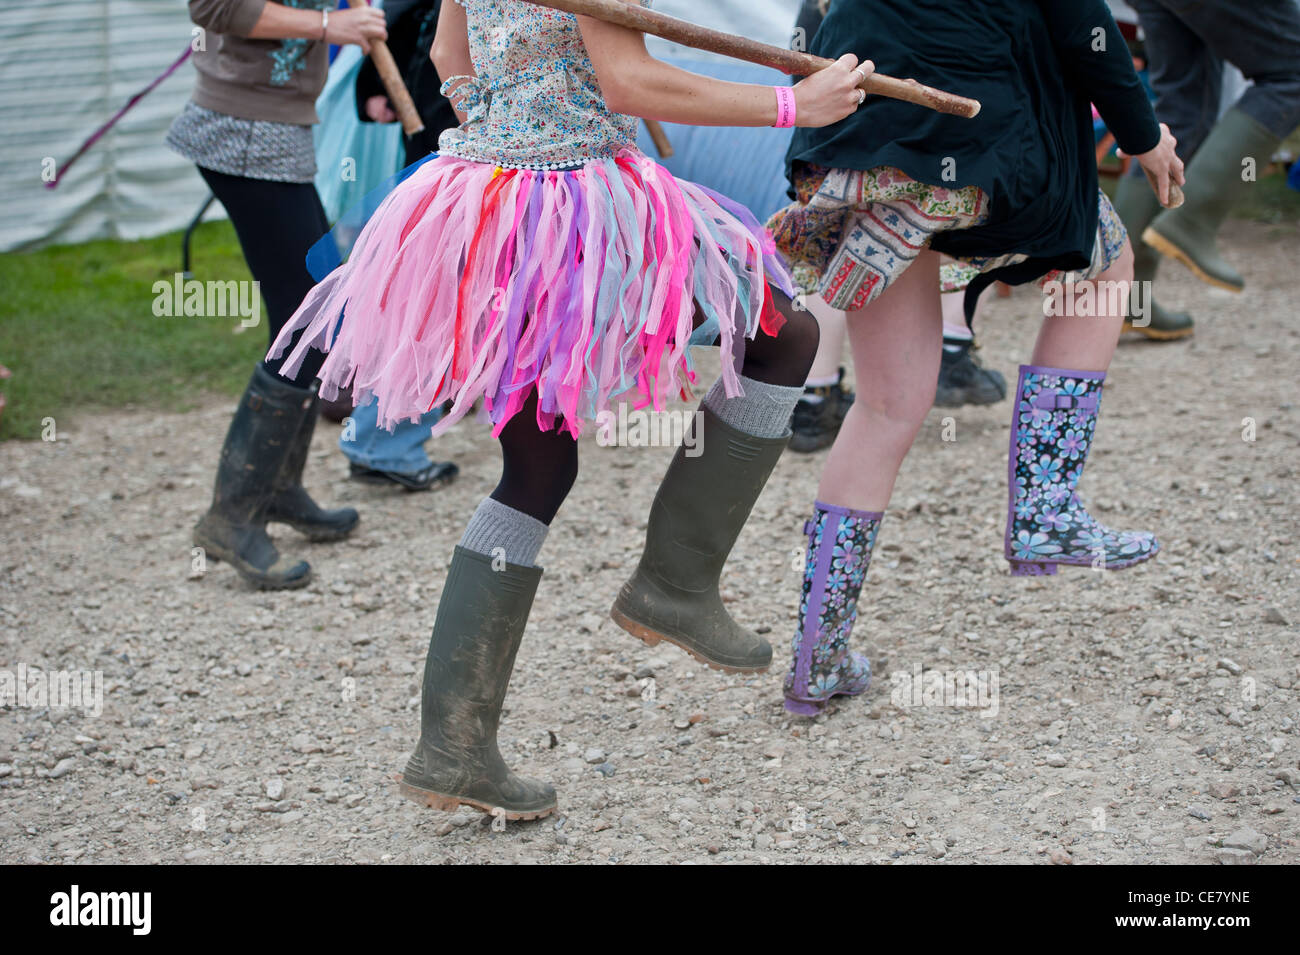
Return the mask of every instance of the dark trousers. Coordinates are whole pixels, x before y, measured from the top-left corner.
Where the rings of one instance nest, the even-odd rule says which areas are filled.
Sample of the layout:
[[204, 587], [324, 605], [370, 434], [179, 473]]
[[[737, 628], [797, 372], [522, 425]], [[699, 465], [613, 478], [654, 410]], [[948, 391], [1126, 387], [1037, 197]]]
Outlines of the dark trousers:
[[1128, 0], [1138, 14], [1146, 39], [1151, 81], [1157, 97], [1156, 112], [1177, 139], [1179, 157], [1189, 161], [1218, 120], [1222, 88], [1224, 62], [1237, 67], [1253, 84], [1235, 105], [1281, 139], [1287, 137], [1300, 123], [1300, 4], [1295, 0]]
[[[273, 341], [315, 283], [304, 263], [307, 250], [329, 230], [328, 221], [314, 184], [274, 182], [230, 175], [199, 167], [199, 171], [216, 197], [226, 209], [237, 234], [246, 262], [264, 297], [269, 330], [269, 341]], [[287, 380], [300, 387], [308, 387], [315, 379], [325, 358], [324, 354], [313, 350], [308, 354], [295, 378]], [[282, 360], [289, 353], [287, 348], [279, 359], [263, 361], [267, 370], [279, 377]]]

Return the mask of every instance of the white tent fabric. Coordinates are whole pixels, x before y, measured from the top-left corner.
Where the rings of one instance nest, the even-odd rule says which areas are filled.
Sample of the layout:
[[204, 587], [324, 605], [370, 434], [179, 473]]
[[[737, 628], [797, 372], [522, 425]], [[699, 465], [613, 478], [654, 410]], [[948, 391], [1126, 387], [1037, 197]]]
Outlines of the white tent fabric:
[[208, 192], [193, 167], [163, 144], [166, 128], [190, 96], [194, 69], [187, 63], [149, 95], [77, 162], [56, 190], [47, 189], [41, 177], [47, 160], [63, 163], [95, 129], [184, 52], [192, 37], [186, 5], [172, 0], [72, 0], [56, 3], [3, 3], [0, 10], [0, 252], [104, 237], [143, 238], [184, 227]]

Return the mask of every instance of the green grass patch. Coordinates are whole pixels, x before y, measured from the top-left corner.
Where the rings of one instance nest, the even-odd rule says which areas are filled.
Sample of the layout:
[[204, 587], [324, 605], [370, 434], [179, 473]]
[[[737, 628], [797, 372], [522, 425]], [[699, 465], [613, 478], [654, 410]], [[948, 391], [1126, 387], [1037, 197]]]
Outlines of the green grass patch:
[[[118, 409], [132, 405], [182, 410], [193, 407], [203, 392], [236, 396], [266, 348], [267, 332], [264, 306], [261, 325], [237, 332], [239, 317], [161, 317], [154, 315], [154, 282], [172, 280], [180, 268], [180, 233], [134, 242], [104, 240], [0, 256], [0, 360], [14, 375], [0, 384], [8, 402], [0, 422], [0, 439], [40, 437], [43, 418], [52, 417], [60, 424], [82, 409]], [[232, 227], [227, 220], [200, 225], [192, 241], [193, 267], [197, 280], [251, 280]]]

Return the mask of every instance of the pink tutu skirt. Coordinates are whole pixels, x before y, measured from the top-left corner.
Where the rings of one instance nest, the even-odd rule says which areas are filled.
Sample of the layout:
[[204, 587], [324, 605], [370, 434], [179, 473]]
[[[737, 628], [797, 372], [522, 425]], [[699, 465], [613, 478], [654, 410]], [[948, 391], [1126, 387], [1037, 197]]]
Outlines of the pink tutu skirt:
[[[432, 431], [439, 435], [483, 399], [496, 435], [536, 389], [538, 428], [561, 427], [574, 435], [617, 399], [658, 409], [673, 396], [689, 397], [694, 378], [688, 345], [718, 342], [725, 355], [744, 349], [736, 334], [775, 333], [781, 322], [767, 289], [768, 282], [790, 295], [794, 288], [770, 236], [747, 209], [697, 184], [680, 180], [634, 149], [571, 171], [513, 170], [441, 155], [425, 163], [386, 198], [360, 235], [349, 259], [314, 288], [271, 346], [271, 357], [279, 357], [299, 328], [304, 332], [287, 359], [282, 373], [294, 375], [309, 348], [329, 352], [320, 374], [320, 395], [330, 400], [350, 384], [356, 405], [377, 397], [379, 425], [390, 428], [450, 400], [453, 406]], [[723, 360], [723, 377], [728, 396], [741, 393], [734, 365]], [[697, 303], [705, 322], [692, 329]]]

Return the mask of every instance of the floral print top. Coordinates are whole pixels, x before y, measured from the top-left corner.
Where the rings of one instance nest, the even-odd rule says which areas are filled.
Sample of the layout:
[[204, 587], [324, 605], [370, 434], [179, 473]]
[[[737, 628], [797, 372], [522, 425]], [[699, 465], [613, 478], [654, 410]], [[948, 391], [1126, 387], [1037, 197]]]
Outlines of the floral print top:
[[450, 77], [441, 90], [467, 113], [466, 124], [441, 134], [439, 153], [510, 168], [547, 169], [575, 168], [597, 158], [607, 158], [636, 142], [637, 119], [610, 111], [606, 105], [574, 15], [516, 0], [456, 0], [466, 9], [470, 52], [476, 75]]

